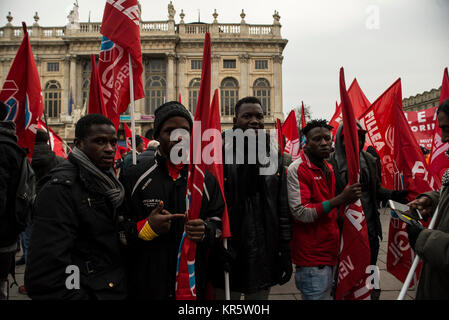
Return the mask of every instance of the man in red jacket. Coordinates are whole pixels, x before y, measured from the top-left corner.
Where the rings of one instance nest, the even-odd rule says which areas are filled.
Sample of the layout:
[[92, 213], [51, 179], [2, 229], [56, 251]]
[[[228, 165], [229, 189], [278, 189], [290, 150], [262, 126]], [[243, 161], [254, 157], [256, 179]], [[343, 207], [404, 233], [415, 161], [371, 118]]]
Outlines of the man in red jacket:
[[297, 288], [301, 291], [303, 300], [331, 300], [331, 294], [333, 275], [337, 261], [339, 250], [339, 233], [337, 223], [337, 207], [358, 200], [361, 195], [361, 187], [359, 183], [347, 186], [340, 195], [335, 196], [335, 179], [332, 166], [324, 160], [330, 156], [332, 139], [330, 130], [333, 128], [324, 120], [312, 120], [302, 129], [306, 141], [300, 157], [289, 166], [287, 176], [288, 199], [291, 212], [293, 216], [293, 237], [291, 242], [292, 260], [296, 266], [295, 281]]

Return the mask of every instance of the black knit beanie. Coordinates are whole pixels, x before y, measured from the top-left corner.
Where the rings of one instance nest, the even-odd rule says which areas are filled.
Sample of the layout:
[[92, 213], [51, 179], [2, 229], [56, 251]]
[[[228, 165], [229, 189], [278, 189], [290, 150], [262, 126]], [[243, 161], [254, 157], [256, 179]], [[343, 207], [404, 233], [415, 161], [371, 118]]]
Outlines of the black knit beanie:
[[188, 111], [183, 105], [176, 101], [172, 101], [165, 103], [159, 107], [155, 110], [154, 131], [154, 139], [158, 138], [161, 128], [164, 122], [170, 118], [177, 116], [184, 117], [189, 123], [191, 129], [193, 126], [193, 122], [191, 114]]

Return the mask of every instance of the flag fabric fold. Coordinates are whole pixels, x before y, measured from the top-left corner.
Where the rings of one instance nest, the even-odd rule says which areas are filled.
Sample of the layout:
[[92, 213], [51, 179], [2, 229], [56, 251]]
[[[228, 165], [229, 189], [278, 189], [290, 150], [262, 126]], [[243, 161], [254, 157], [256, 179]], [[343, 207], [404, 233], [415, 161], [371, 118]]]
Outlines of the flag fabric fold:
[[107, 111], [104, 103], [99, 74], [96, 63], [95, 56], [91, 53], [91, 72], [89, 92], [89, 97], [88, 114], [101, 114], [108, 117]]
[[[63, 140], [49, 127], [48, 130], [50, 138], [50, 142], [49, 143], [52, 150], [57, 155], [67, 160], [68, 156], [65, 149], [65, 144]], [[38, 123], [38, 128], [47, 131], [47, 127], [44, 122], [40, 121]]]
[[300, 154], [300, 144], [298, 127], [297, 126], [296, 115], [294, 110], [292, 109], [287, 118], [282, 126], [282, 133], [285, 137], [286, 141], [284, 149], [284, 152], [289, 153], [294, 161], [299, 158]]
[[26, 25], [23, 21], [23, 30], [24, 36], [11, 66], [0, 93], [0, 100], [4, 102], [8, 108], [6, 118], [0, 120], [9, 120], [14, 122], [16, 126], [16, 133], [18, 137], [18, 145], [29, 150], [28, 156], [31, 160], [34, 147], [35, 136], [39, 120], [43, 114], [44, 108], [42, 98], [42, 92], [40, 84], [40, 79], [33, 55]]
[[[341, 238], [340, 254], [338, 276], [338, 282], [336, 290], [336, 299], [355, 300], [368, 299], [371, 289], [366, 286], [366, 280], [368, 275], [365, 270], [370, 264], [370, 250], [368, 236], [367, 226], [360, 198], [354, 203], [348, 204], [344, 209], [344, 220]], [[356, 120], [352, 104], [345, 86], [344, 69], [340, 68], [340, 91], [343, 121], [343, 130], [348, 171], [348, 186], [360, 181], [360, 166], [358, 134]], [[350, 264], [353, 268], [347, 268]]]

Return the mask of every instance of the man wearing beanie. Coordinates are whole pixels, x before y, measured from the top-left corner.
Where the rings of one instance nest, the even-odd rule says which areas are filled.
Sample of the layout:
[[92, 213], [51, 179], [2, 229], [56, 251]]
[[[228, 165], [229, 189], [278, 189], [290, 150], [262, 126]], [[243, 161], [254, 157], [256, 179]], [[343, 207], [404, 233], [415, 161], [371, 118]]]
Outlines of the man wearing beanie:
[[221, 233], [221, 216], [224, 209], [224, 202], [217, 181], [209, 172], [205, 171], [204, 190], [199, 219], [185, 221], [188, 164], [174, 164], [170, 158], [170, 153], [173, 147], [183, 140], [170, 141], [170, 135], [174, 130], [181, 129], [190, 136], [193, 124], [191, 115], [183, 105], [175, 101], [171, 101], [160, 106], [155, 112], [154, 137], [160, 144], [154, 157], [149, 161], [143, 161], [129, 168], [121, 178], [125, 188], [126, 202], [122, 207], [127, 233], [127, 252], [126, 257], [129, 280], [129, 295], [130, 299], [162, 300], [175, 299], [176, 270], [178, 249], [185, 229], [187, 238], [197, 243], [195, 274], [197, 298], [202, 300], [205, 294], [206, 280], [206, 254], [210, 247], [219, 240]]

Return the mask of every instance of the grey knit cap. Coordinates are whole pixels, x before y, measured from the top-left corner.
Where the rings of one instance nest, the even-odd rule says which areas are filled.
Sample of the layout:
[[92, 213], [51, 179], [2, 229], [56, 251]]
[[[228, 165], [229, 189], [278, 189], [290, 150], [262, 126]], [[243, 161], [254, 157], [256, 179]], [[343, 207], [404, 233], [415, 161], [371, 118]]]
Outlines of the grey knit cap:
[[192, 117], [188, 110], [180, 103], [176, 101], [172, 101], [165, 103], [159, 107], [155, 110], [154, 131], [154, 138], [158, 138], [161, 128], [164, 122], [170, 118], [177, 116], [184, 117], [189, 123], [191, 129], [193, 126], [193, 122]]

